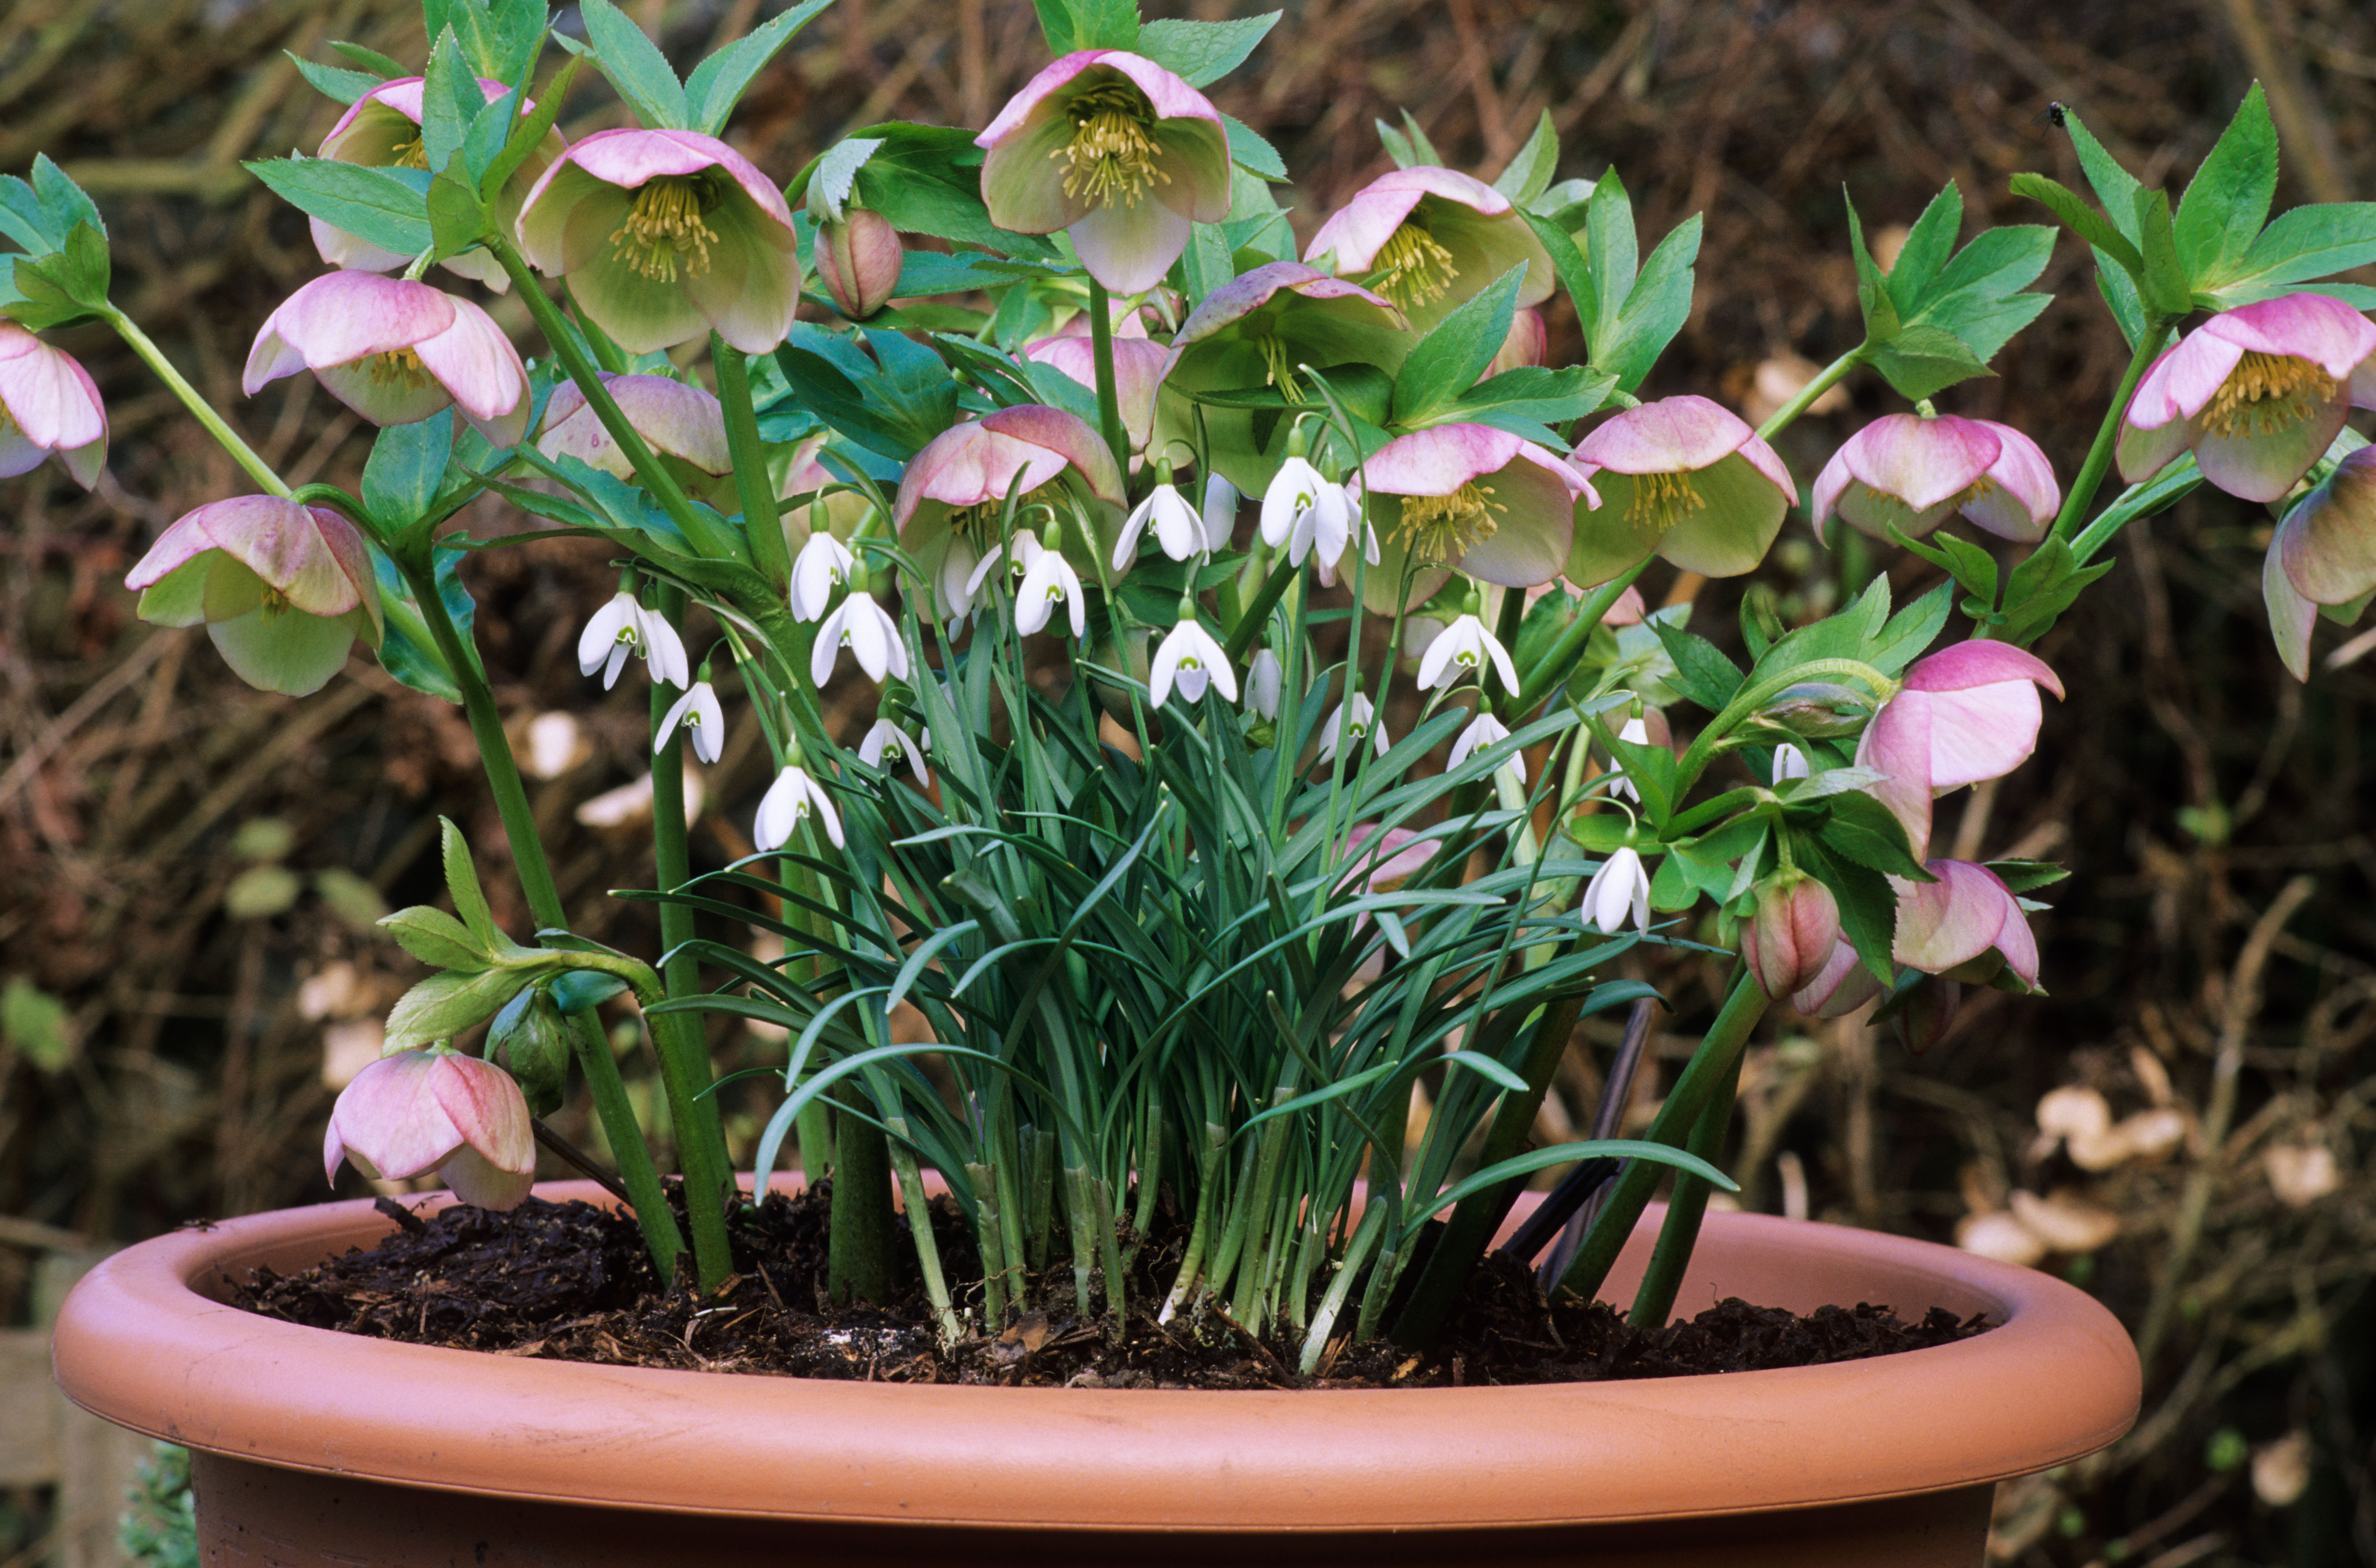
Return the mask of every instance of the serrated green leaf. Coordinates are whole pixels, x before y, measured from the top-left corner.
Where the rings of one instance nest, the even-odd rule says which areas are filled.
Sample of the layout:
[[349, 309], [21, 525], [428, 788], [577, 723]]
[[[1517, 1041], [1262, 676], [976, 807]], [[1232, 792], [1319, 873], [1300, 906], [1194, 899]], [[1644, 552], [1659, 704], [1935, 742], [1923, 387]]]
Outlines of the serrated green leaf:
[[1268, 141], [1233, 116], [1221, 113], [1230, 157], [1234, 164], [1265, 180], [1283, 183], [1288, 177], [1287, 169], [1280, 156]]
[[508, 941], [495, 925], [480, 883], [468, 845], [459, 828], [450, 819], [440, 817], [442, 858], [449, 896], [455, 904], [457, 915], [486, 948], [492, 951]]
[[2143, 276], [2144, 261], [2137, 248], [2125, 233], [2058, 181], [2037, 173], [2023, 172], [2011, 177], [2012, 193], [2044, 204], [2068, 227], [2132, 278]]
[[1992, 374], [1960, 337], [1943, 327], [1925, 325], [1902, 327], [1870, 352], [1867, 362], [1909, 401], [1927, 398], [1947, 386], [1966, 379]]
[[1192, 87], [1202, 89], [1219, 79], [1242, 63], [1279, 20], [1282, 13], [1275, 10], [1256, 17], [1218, 21], [1196, 21], [1169, 18], [1146, 21], [1140, 25], [1135, 53], [1178, 76]]
[[1508, 429], [1557, 451], [1567, 451], [1570, 444], [1552, 427], [1568, 425], [1603, 408], [1616, 382], [1613, 375], [1581, 365], [1554, 369], [1529, 366], [1510, 370], [1479, 384], [1443, 410], [1439, 422], [1466, 421]]
[[[404, 579], [383, 551], [374, 544], [370, 547], [384, 624], [384, 638], [375, 654], [384, 670], [406, 685], [457, 706], [462, 694]], [[465, 647], [476, 658], [470, 638], [475, 608], [455, 568], [462, 552], [440, 548], [436, 552], [436, 579], [447, 609]]]
[[1984, 862], [1985, 867], [2004, 882], [2008, 890], [2018, 895], [2064, 881], [2072, 874], [2068, 868], [2052, 862], [2021, 860], [2005, 860]]
[[1397, 168], [1409, 168], [1421, 161], [1408, 137], [1383, 120], [1373, 120], [1373, 126], [1383, 148]]
[[2078, 113], [2065, 105], [2059, 124], [2071, 137], [2085, 175], [2107, 217], [2132, 244], [2141, 238], [2134, 226], [2134, 196], [2140, 184], [2087, 130]]
[[469, 127], [485, 106], [484, 96], [469, 64], [464, 59], [456, 34], [450, 28], [439, 36], [428, 60], [422, 85], [422, 146], [430, 171], [446, 171], [461, 147]]
[[[479, 247], [489, 231], [489, 214], [475, 186], [449, 171], [434, 177], [425, 203], [436, 257], [442, 259]], [[453, 169], [458, 170], [466, 166], [457, 156]]]
[[1893, 678], [1927, 649], [1946, 624], [1952, 598], [1951, 587], [1943, 583], [1889, 617], [1882, 630], [1866, 644], [1861, 660]]
[[1841, 929], [1867, 969], [1886, 983], [1895, 977], [1894, 946], [1896, 903], [1895, 892], [1882, 873], [1837, 853], [1812, 836], [1794, 835], [1792, 839], [1797, 862], [1833, 893], [1839, 913]]
[[1858, 279], [1858, 297], [1867, 343], [1875, 345], [1885, 343], [1898, 333], [1902, 318], [1888, 286], [1887, 279], [1871, 255], [1863, 236], [1859, 216], [1844, 187], [1852, 257]]
[[291, 52], [283, 52], [312, 86], [333, 101], [350, 105], [381, 85], [383, 78], [364, 73], [313, 63]]
[[1971, 594], [1991, 608], [1996, 604], [1999, 572], [1994, 557], [1978, 546], [1953, 534], [1942, 532], [1933, 536], [1949, 562], [1949, 569], [1955, 581]]
[[362, 475], [362, 496], [365, 508], [386, 534], [395, 535], [425, 517], [446, 474], [453, 442], [453, 412], [449, 409], [426, 421], [384, 428], [375, 438]]
[[388, 56], [359, 43], [333, 40], [330, 46], [344, 56], [372, 73], [383, 81], [405, 77], [414, 74], [410, 69]]
[[502, 82], [517, 82], [528, 72], [542, 42], [548, 17], [541, 0], [424, 0], [425, 34], [433, 39], [450, 27], [458, 36], [463, 57], [477, 76]]
[[483, 172], [480, 186], [482, 196], [492, 199], [506, 181], [526, 162], [555, 123], [585, 59], [574, 56], [565, 62], [539, 97], [533, 108], [513, 121], [502, 150]]
[[409, 990], [392, 1009], [386, 1023], [386, 1050], [415, 1049], [446, 1040], [493, 1016], [535, 976], [528, 971], [496, 968], [473, 973], [446, 972], [428, 977]]
[[1520, 207], [1529, 203], [1550, 187], [1560, 155], [1557, 131], [1549, 108], [1543, 110], [1533, 133], [1495, 181], [1493, 188]]
[[1920, 880], [1928, 878], [1919, 859], [1914, 855], [1902, 823], [1879, 799], [1868, 793], [1853, 791], [1829, 797], [1826, 822], [1817, 834], [1828, 848], [1856, 863], [1883, 873]]
[[1396, 376], [1390, 415], [1395, 422], [1406, 423], [1426, 418], [1451, 405], [1476, 382], [1508, 336], [1517, 291], [1527, 270], [1523, 263], [1512, 268], [1450, 312], [1413, 347]]
[[566, 47], [587, 49], [647, 128], [692, 129], [686, 93], [663, 54], [639, 27], [609, 0], [582, 0], [580, 10], [588, 32], [588, 46], [577, 46], [564, 35], [557, 35]]
[[2257, 81], [2251, 86], [2231, 121], [2186, 187], [2174, 224], [2177, 254], [2191, 287], [2205, 287], [2226, 279], [2251, 250], [2266, 220], [2275, 195], [2278, 164], [2278, 143], [2263, 89]]
[[1627, 293], [1614, 331], [1604, 323], [1601, 341], [1592, 345], [1591, 364], [1614, 375], [1618, 391], [1635, 391], [1688, 318], [1693, 290], [1693, 268], [1701, 236], [1703, 217], [1695, 212], [1676, 227], [1653, 249]]
[[442, 969], [462, 973], [476, 973], [491, 967], [493, 956], [464, 922], [431, 906], [413, 906], [382, 917], [375, 922], [416, 959]]
[[683, 89], [695, 129], [712, 136], [720, 135], [748, 85], [786, 43], [830, 4], [832, 0], [805, 0], [741, 39], [719, 50], [699, 63], [687, 78]]
[[2134, 198], [2139, 235], [2139, 249], [2144, 264], [2139, 288], [2144, 303], [2159, 315], [2168, 316], [2183, 315], [2191, 310], [2192, 291], [2187, 271], [2180, 260], [2168, 196], [2163, 190], [2139, 190]]
[[1680, 694], [1712, 713], [1720, 712], [1740, 690], [1744, 679], [1743, 673], [1724, 653], [1705, 639], [1665, 622], [1653, 622], [1653, 628], [1672, 659], [1677, 672], [1669, 682]]
[[1584, 237], [1584, 251], [1590, 285], [1589, 304], [1585, 294], [1576, 295], [1580, 317], [1585, 320], [1587, 345], [1597, 363], [1600, 359], [1600, 336], [1612, 330], [1623, 315], [1626, 300], [1635, 282], [1640, 252], [1629, 196], [1614, 167], [1599, 176], [1587, 207]]
[[35, 156], [30, 186], [51, 219], [52, 233], [68, 237], [77, 225], [87, 225], [103, 241], [107, 234], [106, 225], [97, 207], [80, 186], [43, 152]]
[[2303, 206], [2281, 214], [2258, 235], [2228, 276], [2216, 280], [2220, 287], [2299, 283], [2376, 262], [2376, 203], [2357, 202]]
[[820, 222], [844, 221], [846, 205], [859, 172], [870, 157], [884, 145], [882, 138], [851, 137], [836, 144], [819, 159], [809, 174], [807, 185], [808, 210]]
[[1951, 181], [1928, 205], [1909, 232], [1886, 276], [1889, 291], [1902, 317], [1914, 316], [1931, 296], [1932, 286], [1954, 250], [1960, 232], [1963, 205], [1958, 187]]
[[360, 166], [331, 160], [294, 158], [247, 162], [244, 166], [280, 196], [305, 212], [382, 249], [402, 255], [415, 255], [430, 246], [433, 237], [426, 213], [426, 194], [432, 179], [426, 171]]

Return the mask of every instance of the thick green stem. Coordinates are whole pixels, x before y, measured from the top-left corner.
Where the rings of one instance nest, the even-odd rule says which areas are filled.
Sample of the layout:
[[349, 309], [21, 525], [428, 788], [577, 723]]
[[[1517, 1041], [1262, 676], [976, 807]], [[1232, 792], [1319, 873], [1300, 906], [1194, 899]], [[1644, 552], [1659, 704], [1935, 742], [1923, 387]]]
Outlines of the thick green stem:
[[[1678, 1170], [1654, 1254], [1641, 1283], [1628, 1321], [1636, 1328], [1652, 1329], [1663, 1327], [1672, 1311], [1684, 1272], [1695, 1247], [1711, 1187], [1706, 1179]], [[1689, 1152], [1715, 1164], [1731, 1123], [1744, 1052], [1737, 1052], [1717, 1088], [1699, 1115], [1685, 1146]]]
[[1100, 432], [1115, 460], [1119, 473], [1128, 476], [1131, 448], [1120, 411], [1113, 356], [1111, 303], [1105, 286], [1090, 279], [1090, 311], [1095, 381]]
[[1522, 688], [1506, 720], [1515, 729], [1531, 716], [1551, 694], [1569, 679], [1590, 636], [1626, 589], [1649, 567], [1651, 556], [1587, 593], [1574, 618], [1532, 671], [1522, 676]]
[[754, 408], [745, 357], [713, 331], [710, 344], [746, 534], [756, 567], [780, 596], [789, 590], [791, 559], [782, 529], [779, 499], [768, 470]]
[[888, 1143], [881, 1128], [859, 1112], [864, 1102], [856, 1088], [845, 1080], [834, 1092], [841, 1110], [836, 1130], [837, 1161], [831, 1196], [827, 1289], [832, 1298], [887, 1306], [891, 1299], [890, 1254], [894, 1229]]
[[[459, 689], [490, 789], [507, 836], [513, 861], [532, 916], [541, 930], [565, 928], [565, 910], [537, 832], [533, 813], [489, 687], [447, 612], [434, 581], [432, 543], [425, 539], [393, 557], [413, 590], [426, 625]], [[604, 1031], [592, 1011], [569, 1014], [573, 1046], [656, 1269], [662, 1279], [671, 1277], [686, 1243], [672, 1216]]]
[[1300, 576], [1300, 569], [1282, 552], [1251, 602], [1247, 604], [1230, 630], [1224, 650], [1229, 662], [1233, 666], [1241, 664], [1253, 643], [1260, 636], [1272, 610]]
[[[1728, 1080], [1769, 999], [1746, 969], [1738, 975], [1721, 1010], [1663, 1103], [1645, 1136], [1651, 1141], [1680, 1147], [1721, 1085]], [[1596, 1296], [1657, 1186], [1665, 1168], [1647, 1160], [1629, 1160], [1586, 1233], [1560, 1285], [1588, 1300]]]
[[2113, 458], [2119, 433], [2137, 386], [2160, 351], [2176, 317], [2148, 316], [2132, 358], [2078, 474], [2067, 493], [2049, 536], [2069, 540], [2078, 529]]
[[[706, 1292], [732, 1272], [724, 1206], [736, 1186], [726, 1151], [716, 1098], [706, 1096], [714, 1080], [703, 1023], [696, 1014], [665, 1014], [648, 1020], [684, 1173], [686, 1207], [692, 1229], [697, 1282]], [[683, 794], [683, 748], [687, 727], [682, 725], [653, 759], [652, 791], [656, 885], [664, 894], [679, 891], [691, 879]], [[683, 949], [696, 935], [693, 909], [671, 900], [659, 905], [666, 986], [672, 999], [700, 995], [698, 960]], [[656, 585], [654, 606], [672, 625], [682, 620], [684, 597], [680, 589]], [[673, 699], [668, 687], [657, 680], [651, 684], [650, 711], [655, 730]]]
[[1822, 370], [1755, 432], [1761, 439], [1769, 442], [1789, 425], [1827, 391], [1864, 360], [1868, 345], [1860, 343], [1857, 348], [1842, 355]]
[[162, 351], [125, 314], [111, 305], [101, 315], [167, 386], [193, 416], [267, 494], [288, 497], [291, 491], [263, 458], [252, 450], [165, 356]]

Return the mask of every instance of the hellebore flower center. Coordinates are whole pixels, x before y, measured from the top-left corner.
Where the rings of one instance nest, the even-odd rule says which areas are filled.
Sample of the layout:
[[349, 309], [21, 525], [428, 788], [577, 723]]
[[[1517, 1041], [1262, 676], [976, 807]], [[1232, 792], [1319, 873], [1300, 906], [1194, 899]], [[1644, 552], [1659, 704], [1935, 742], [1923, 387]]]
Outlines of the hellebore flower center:
[[2339, 384], [2314, 362], [2293, 355], [2248, 350], [2216, 391], [2202, 416], [2207, 433], [2224, 438], [2263, 436], [2280, 432], [2314, 416], [2318, 408], [2336, 397]]
[[1410, 495], [1404, 497], [1400, 533], [1409, 555], [1440, 564], [1457, 562], [1472, 545], [1493, 537], [1500, 526], [1493, 514], [1509, 510], [1506, 505], [1491, 500], [1495, 488], [1471, 479], [1445, 495]]
[[372, 383], [378, 386], [396, 386], [406, 391], [416, 391], [434, 385], [434, 379], [414, 347], [408, 346], [371, 355], [367, 362], [367, 373]]
[[1705, 508], [1707, 500], [1697, 493], [1687, 472], [1670, 471], [1642, 474], [1636, 477], [1633, 497], [1628, 506], [1625, 520], [1628, 526], [1646, 534], [1661, 536], [1691, 515]]
[[1458, 272], [1451, 252], [1436, 241], [1413, 210], [1414, 214], [1400, 224], [1382, 245], [1374, 260], [1374, 289], [1408, 311], [1415, 305], [1429, 303], [1445, 295]]
[[1155, 163], [1158, 145], [1147, 130], [1150, 112], [1142, 96], [1133, 88], [1117, 83], [1088, 89], [1066, 106], [1075, 129], [1070, 142], [1049, 152], [1050, 159], [1064, 158], [1070, 165], [1062, 184], [1065, 195], [1102, 207], [1136, 208], [1155, 183], [1170, 184], [1170, 176]]
[[699, 174], [656, 176], [637, 189], [627, 219], [609, 237], [621, 259], [633, 270], [653, 282], [675, 282], [681, 264], [687, 277], [702, 276], [710, 269], [710, 248], [720, 236], [703, 220], [703, 215], [719, 205], [723, 197], [714, 180]]

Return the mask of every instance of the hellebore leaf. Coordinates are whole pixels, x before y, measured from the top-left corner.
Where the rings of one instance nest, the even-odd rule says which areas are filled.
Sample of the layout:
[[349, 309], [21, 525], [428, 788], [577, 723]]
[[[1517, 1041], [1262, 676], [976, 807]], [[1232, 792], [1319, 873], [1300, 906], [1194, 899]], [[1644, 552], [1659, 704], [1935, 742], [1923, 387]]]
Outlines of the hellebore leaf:
[[695, 130], [719, 137], [748, 85], [786, 43], [829, 4], [831, 0], [805, 0], [752, 32], [710, 54], [696, 65], [686, 80], [683, 88]]
[[459, 973], [476, 973], [491, 967], [489, 956], [476, 936], [460, 921], [431, 906], [413, 906], [381, 918], [377, 922], [412, 956], [440, 968]]
[[1266, 181], [1284, 182], [1289, 176], [1282, 158], [1268, 141], [1236, 118], [1224, 113], [1221, 116], [1230, 159], [1235, 165]]
[[469, 125], [486, 105], [473, 69], [463, 58], [459, 43], [451, 27], [439, 33], [426, 65], [422, 87], [422, 147], [431, 171], [444, 171], [460, 148]]
[[807, 186], [810, 211], [825, 221], [842, 221], [845, 217], [845, 208], [860, 170], [873, 154], [884, 145], [882, 138], [850, 137], [837, 144], [821, 156], [811, 172]]
[[1656, 621], [1652, 625], [1674, 662], [1676, 673], [1669, 682], [1678, 692], [1711, 713], [1720, 712], [1738, 692], [1745, 677], [1736, 665], [1714, 644], [1676, 625]]
[[245, 167], [277, 194], [303, 210], [386, 251], [415, 255], [433, 243], [424, 200], [433, 178], [425, 170], [368, 167], [324, 159], [293, 158], [246, 162]]
[[1883, 874], [1835, 853], [1824, 842], [1800, 834], [1793, 837], [1800, 865], [1833, 893], [1839, 910], [1841, 932], [1851, 944], [1866, 968], [1885, 983], [1895, 979], [1894, 951], [1896, 908], [1895, 893]]
[[554, 34], [566, 49], [591, 56], [647, 128], [692, 129], [686, 92], [662, 53], [639, 26], [608, 0], [582, 0], [581, 12], [588, 41], [580, 45], [564, 34]]
[[1605, 357], [1600, 354], [1602, 331], [1614, 329], [1635, 280], [1639, 258], [1638, 243], [1628, 196], [1613, 166], [1597, 182], [1586, 209], [1584, 245], [1590, 288], [1576, 294], [1580, 316], [1585, 316], [1587, 343], [1597, 362]]
[[[1959, 336], [1943, 327], [1927, 325], [1903, 326], [1871, 351], [1868, 362], [1910, 401], [1927, 398], [1944, 387], [1972, 377], [1990, 374], [1986, 365]], [[2043, 303], [2047, 296], [2032, 296]]]
[[2278, 143], [2263, 88], [2257, 81], [2251, 86], [2231, 121], [2188, 184], [2176, 218], [2175, 239], [2179, 257], [2192, 289], [2225, 281], [2253, 247], [2273, 203], [2278, 170]]
[[[459, 686], [438, 648], [408, 584], [382, 550], [371, 548], [385, 627], [384, 641], [375, 654], [385, 671], [406, 685], [452, 704], [462, 702]], [[441, 549], [437, 552], [436, 578], [441, 595], [467, 648], [474, 648], [469, 636], [475, 607], [455, 567], [463, 552]]]
[[1141, 23], [1135, 52], [1200, 89], [1218, 80], [1242, 63], [1279, 19], [1283, 13], [1275, 11], [1254, 17], [1221, 21], [1196, 21], [1165, 18]]
[[1952, 180], [1928, 205], [1908, 233], [1887, 274], [1887, 288], [1902, 316], [1912, 316], [1930, 295], [1931, 287], [1954, 249], [1960, 232], [1963, 206], [1959, 189]]
[[453, 416], [450, 408], [425, 421], [385, 427], [375, 439], [362, 476], [362, 495], [365, 507], [386, 533], [394, 534], [421, 520], [428, 512], [446, 472], [453, 442]]
[[407, 992], [391, 1011], [386, 1023], [386, 1050], [414, 1049], [449, 1039], [493, 1016], [524, 987], [538, 978], [533, 971], [515, 968], [493, 968], [469, 973], [448, 971], [430, 976]]
[[2376, 202], [2306, 205], [2283, 213], [2255, 238], [2244, 255], [2209, 293], [2220, 306], [2232, 306], [2283, 291], [2285, 287], [2376, 262]]
[[[551, 130], [584, 62], [583, 57], [573, 57], [554, 75], [538, 99], [535, 109], [514, 121], [506, 121], [510, 127], [501, 151], [487, 166], [479, 183], [481, 195], [490, 197], [522, 166]], [[491, 112], [504, 109], [504, 102], [491, 107]]]
[[383, 78], [372, 75], [318, 64], [306, 60], [291, 52], [284, 52], [308, 82], [326, 96], [342, 103], [351, 104], [382, 84]]
[[1478, 385], [1443, 410], [1441, 420], [1479, 422], [1508, 430], [1556, 451], [1567, 451], [1570, 444], [1551, 427], [1570, 423], [1601, 409], [1615, 383], [1614, 375], [1579, 365], [1554, 370], [1532, 365], [1508, 371]]
[[1618, 390], [1634, 392], [1688, 318], [1693, 286], [1693, 267], [1701, 238], [1702, 216], [1695, 213], [1678, 225], [1653, 249], [1626, 294], [1617, 325], [1612, 329], [1604, 318], [1601, 339], [1592, 343], [1592, 365], [1615, 376]]
[[1104, 49], [1138, 50], [1141, 30], [1135, 0], [1034, 0], [1035, 8], [1052, 53], [1059, 56], [1085, 50]]
[[2139, 189], [2134, 197], [2140, 239], [2139, 247], [2145, 265], [2141, 282], [2141, 298], [2158, 314], [2168, 316], [2183, 315], [2191, 310], [2191, 289], [2186, 271], [2180, 260], [2168, 199], [2165, 191]]
[[1825, 796], [1829, 814], [1817, 837], [1835, 853], [1875, 872], [1919, 880], [1930, 880], [1919, 858], [1912, 853], [1905, 829], [1894, 814], [1877, 797], [1860, 790]]
[[1527, 205], [1550, 187], [1560, 152], [1556, 130], [1550, 110], [1545, 107], [1531, 136], [1495, 181], [1492, 187], [1518, 206]]
[[424, 0], [426, 32], [433, 39], [450, 29], [456, 33], [462, 57], [476, 76], [505, 82], [518, 81], [533, 63], [542, 42], [548, 17], [542, 0]]
[[1391, 410], [1395, 423], [1412, 423], [1442, 410], [1475, 384], [1509, 334], [1517, 290], [1526, 273], [1521, 263], [1450, 312], [1411, 350], [1396, 376]]
[[1843, 190], [1848, 221], [1851, 254], [1858, 278], [1858, 300], [1864, 324], [1866, 343], [1875, 347], [1897, 336], [1902, 319], [1886, 278], [1868, 249], [1855, 205]]
[[459, 828], [449, 819], [441, 817], [442, 857], [448, 891], [460, 919], [488, 952], [509, 944], [494, 923], [466, 841]]

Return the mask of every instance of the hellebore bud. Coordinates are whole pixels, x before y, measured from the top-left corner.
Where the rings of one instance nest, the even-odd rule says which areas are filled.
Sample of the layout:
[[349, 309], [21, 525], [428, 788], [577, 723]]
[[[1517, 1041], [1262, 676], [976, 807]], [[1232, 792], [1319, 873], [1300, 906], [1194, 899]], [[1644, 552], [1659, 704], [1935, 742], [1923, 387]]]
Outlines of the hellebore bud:
[[843, 316], [855, 322], [873, 315], [888, 301], [898, 279], [904, 257], [897, 232], [889, 220], [872, 209], [851, 208], [842, 220], [824, 223], [817, 229], [814, 257], [817, 273]]
[[501, 1053], [501, 1063], [518, 1084], [532, 1117], [548, 1116], [560, 1108], [564, 1097], [569, 1053], [561, 1011], [547, 988], [536, 985], [524, 991], [496, 1016], [490, 1028], [490, 1045]]
[[1742, 957], [1768, 996], [1780, 999], [1808, 987], [1821, 975], [1834, 952], [1839, 934], [1839, 913], [1835, 897], [1822, 883], [1792, 869], [1772, 875], [1759, 890], [1754, 914], [1739, 933]]

